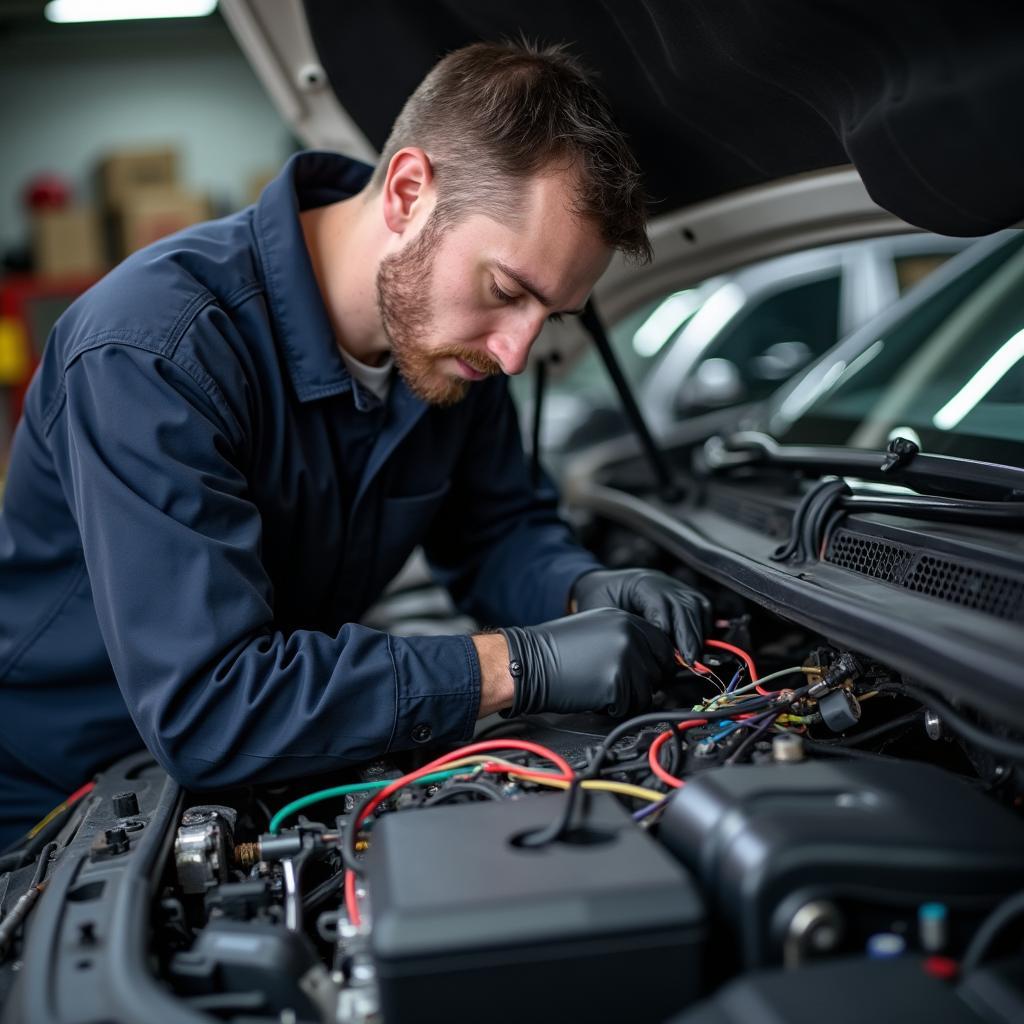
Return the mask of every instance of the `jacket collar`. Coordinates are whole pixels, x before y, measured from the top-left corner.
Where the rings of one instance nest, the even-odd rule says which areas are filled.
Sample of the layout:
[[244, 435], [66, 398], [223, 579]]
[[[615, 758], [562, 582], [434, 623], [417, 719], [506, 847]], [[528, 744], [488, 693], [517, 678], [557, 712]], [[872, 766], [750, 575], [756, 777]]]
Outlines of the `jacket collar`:
[[297, 396], [302, 403], [338, 394], [353, 387], [353, 381], [337, 349], [337, 344], [307, 251], [298, 213], [353, 196], [364, 187], [373, 172], [370, 166], [333, 153], [309, 150], [294, 155], [264, 190], [255, 207], [254, 230], [271, 318]]

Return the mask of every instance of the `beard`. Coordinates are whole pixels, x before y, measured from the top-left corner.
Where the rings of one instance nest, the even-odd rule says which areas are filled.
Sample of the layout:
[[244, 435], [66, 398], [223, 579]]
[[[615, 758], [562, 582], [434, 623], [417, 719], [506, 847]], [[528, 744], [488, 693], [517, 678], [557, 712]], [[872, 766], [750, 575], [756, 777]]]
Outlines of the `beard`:
[[435, 259], [444, 231], [437, 216], [434, 212], [417, 237], [400, 251], [382, 260], [376, 278], [377, 302], [384, 331], [389, 341], [397, 369], [412, 393], [430, 405], [451, 406], [465, 398], [471, 382], [446, 372], [439, 367], [441, 360], [451, 357], [459, 359], [478, 372], [491, 376], [502, 372], [499, 364], [476, 349], [457, 345], [438, 347], [428, 346], [426, 342], [437, 322], [431, 299], [431, 289]]

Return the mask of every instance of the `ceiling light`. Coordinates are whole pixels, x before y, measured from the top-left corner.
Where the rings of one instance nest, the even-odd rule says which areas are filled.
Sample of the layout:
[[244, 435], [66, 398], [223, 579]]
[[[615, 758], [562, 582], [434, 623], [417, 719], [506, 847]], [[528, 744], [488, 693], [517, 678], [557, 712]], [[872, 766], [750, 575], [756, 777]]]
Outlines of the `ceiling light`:
[[64, 23], [197, 17], [210, 15], [216, 8], [217, 0], [52, 0], [44, 7], [44, 16], [51, 22]]

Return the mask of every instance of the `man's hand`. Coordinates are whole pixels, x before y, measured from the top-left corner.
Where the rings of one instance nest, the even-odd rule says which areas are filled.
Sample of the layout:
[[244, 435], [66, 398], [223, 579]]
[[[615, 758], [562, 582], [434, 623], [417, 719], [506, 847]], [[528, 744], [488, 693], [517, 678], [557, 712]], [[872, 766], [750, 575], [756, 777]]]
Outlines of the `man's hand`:
[[643, 711], [650, 705], [652, 690], [671, 679], [674, 670], [673, 643], [666, 634], [638, 617], [618, 609], [603, 608], [527, 628], [511, 627], [499, 631], [507, 638], [514, 697], [510, 714], [515, 715], [546, 711], [566, 713], [600, 710], [619, 717]]
[[698, 591], [659, 571], [643, 569], [594, 571], [586, 573], [574, 583], [571, 601], [579, 612], [606, 607], [620, 608], [638, 615], [670, 636], [685, 660], [691, 664], [700, 658], [705, 631], [710, 619], [710, 601]]

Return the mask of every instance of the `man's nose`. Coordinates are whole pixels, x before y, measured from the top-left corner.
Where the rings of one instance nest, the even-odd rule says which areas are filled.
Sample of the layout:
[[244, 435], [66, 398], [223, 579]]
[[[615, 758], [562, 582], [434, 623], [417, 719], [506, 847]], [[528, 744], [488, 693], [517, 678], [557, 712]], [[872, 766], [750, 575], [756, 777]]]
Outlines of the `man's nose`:
[[544, 321], [524, 318], [512, 324], [505, 325], [502, 329], [491, 334], [487, 342], [487, 350], [497, 360], [505, 374], [514, 375], [521, 373], [525, 368], [530, 349], [542, 329]]

